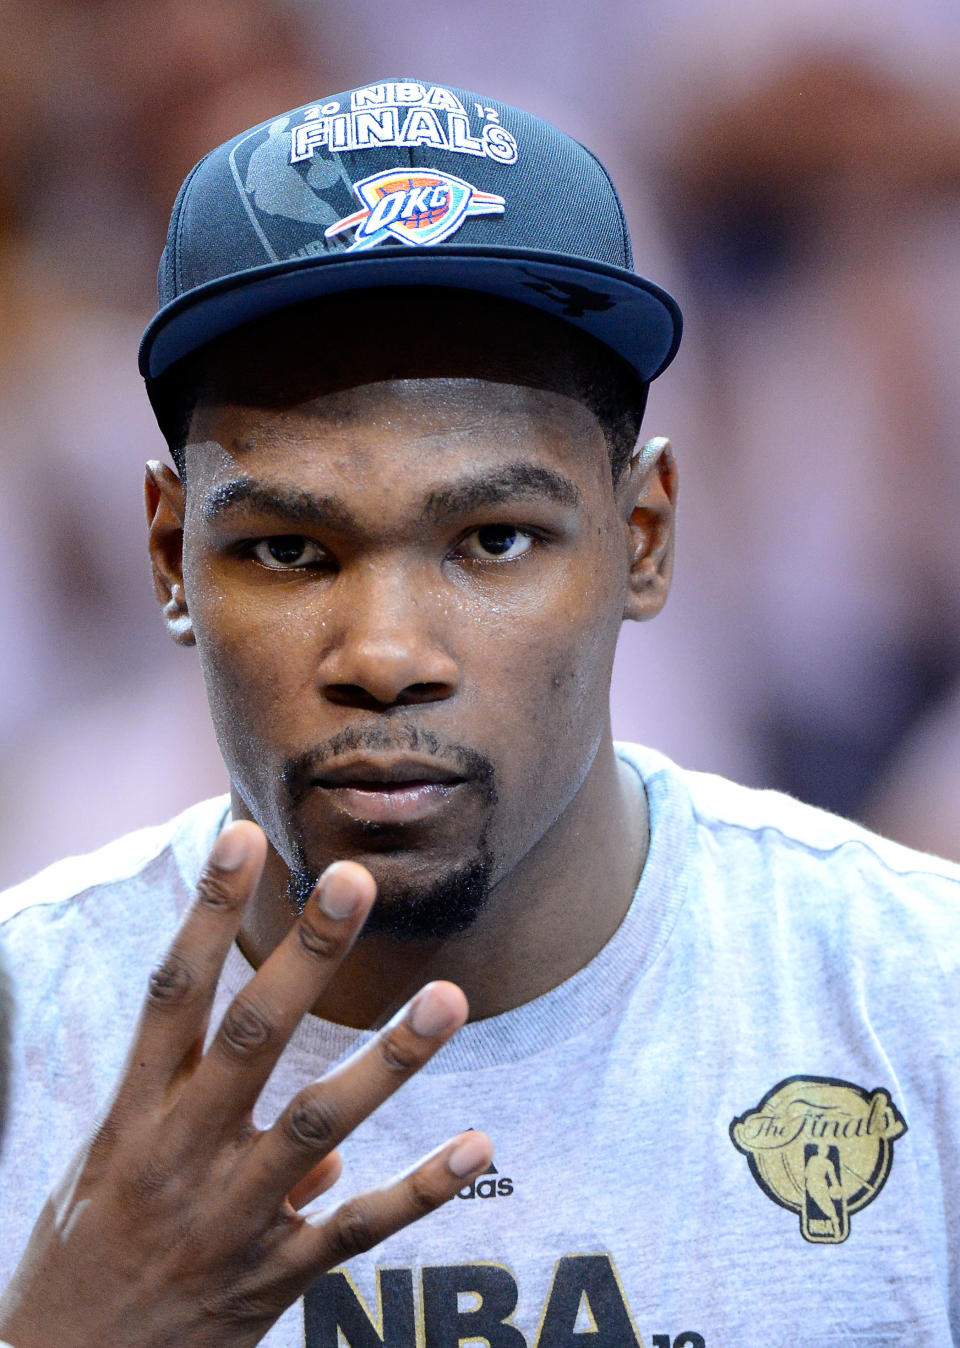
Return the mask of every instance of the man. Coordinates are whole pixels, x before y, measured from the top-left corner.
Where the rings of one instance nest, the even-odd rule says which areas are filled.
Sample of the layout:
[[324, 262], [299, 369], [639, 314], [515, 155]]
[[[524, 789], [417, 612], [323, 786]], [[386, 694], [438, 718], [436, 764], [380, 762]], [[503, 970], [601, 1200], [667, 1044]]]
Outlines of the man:
[[[676, 471], [666, 440], [635, 447], [648, 385], [675, 353], [680, 321], [673, 300], [633, 274], [620, 204], [601, 166], [569, 137], [515, 109], [448, 87], [402, 79], [339, 94], [241, 135], [203, 160], [178, 197], [160, 273], [161, 309], [145, 336], [140, 363], [178, 470], [151, 463], [145, 489], [156, 590], [173, 640], [196, 645], [233, 793], [86, 859], [62, 863], [6, 898], [4, 933], [16, 971], [21, 1037], [3, 1182], [7, 1268], [16, 1262], [48, 1188], [101, 1111], [126, 1049], [142, 982], [169, 940], [111, 1106], [41, 1215], [0, 1313], [0, 1332], [21, 1348], [50, 1343], [394, 1345], [613, 1346], [944, 1344], [958, 1334], [958, 872], [786, 799], [683, 773], [654, 752], [611, 744], [606, 694], [619, 624], [657, 614], [669, 584]], [[822, 1153], [839, 1181], [829, 1214], [805, 1187]]]

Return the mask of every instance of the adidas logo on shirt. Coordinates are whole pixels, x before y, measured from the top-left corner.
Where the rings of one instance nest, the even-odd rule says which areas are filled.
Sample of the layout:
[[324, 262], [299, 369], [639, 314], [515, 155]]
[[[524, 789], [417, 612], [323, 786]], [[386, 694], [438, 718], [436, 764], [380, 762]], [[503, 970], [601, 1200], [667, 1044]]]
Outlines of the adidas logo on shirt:
[[514, 1190], [513, 1180], [508, 1177], [492, 1178], [499, 1176], [499, 1172], [492, 1162], [483, 1174], [460, 1190], [456, 1196], [461, 1199], [467, 1200], [476, 1198], [485, 1199], [510, 1196]]

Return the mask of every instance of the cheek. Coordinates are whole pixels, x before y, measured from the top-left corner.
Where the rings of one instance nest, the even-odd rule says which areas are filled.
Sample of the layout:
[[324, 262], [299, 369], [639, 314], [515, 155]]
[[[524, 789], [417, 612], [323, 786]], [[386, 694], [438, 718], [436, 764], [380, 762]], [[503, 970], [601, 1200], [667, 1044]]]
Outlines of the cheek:
[[523, 622], [508, 625], [488, 634], [483, 653], [492, 696], [487, 709], [499, 740], [504, 797], [513, 800], [524, 817], [554, 819], [574, 795], [590, 766], [608, 722], [610, 677], [620, 624], [623, 598], [612, 582], [605, 589], [592, 582], [588, 585], [566, 587], [553, 603], [527, 614]]
[[547, 731], [553, 736], [560, 735], [578, 737], [599, 715], [602, 721], [606, 714], [609, 682], [619, 623], [600, 623], [595, 610], [584, 614], [568, 613], [565, 623], [536, 626], [527, 635], [522, 655], [514, 664], [518, 697], [524, 704], [531, 733], [535, 736]]
[[294, 711], [304, 705], [304, 692], [314, 687], [310, 672], [314, 668], [305, 625], [278, 604], [266, 610], [211, 585], [199, 591], [191, 601], [198, 650], [212, 716], [220, 746], [231, 772], [245, 773], [243, 762], [269, 766], [275, 757], [284, 757]]
[[521, 674], [525, 684], [535, 693], [538, 715], [556, 725], [558, 716], [566, 718], [565, 730], [575, 731], [582, 718], [592, 716], [598, 707], [606, 714], [610, 674], [622, 616], [624, 593], [611, 558], [599, 549], [588, 565], [581, 565], [526, 621]]

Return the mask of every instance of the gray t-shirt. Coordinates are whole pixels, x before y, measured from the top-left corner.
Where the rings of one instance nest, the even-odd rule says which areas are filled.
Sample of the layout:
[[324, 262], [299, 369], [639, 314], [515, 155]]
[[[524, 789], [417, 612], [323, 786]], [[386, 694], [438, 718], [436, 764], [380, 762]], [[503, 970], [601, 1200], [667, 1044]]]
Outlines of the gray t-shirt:
[[[440, 1211], [318, 1283], [266, 1336], [266, 1345], [367, 1348], [795, 1348], [943, 1348], [960, 1338], [960, 871], [786, 798], [681, 770], [651, 750], [618, 747], [643, 777], [650, 807], [652, 845], [632, 907], [609, 943], [574, 978], [512, 1012], [469, 1025], [342, 1147], [346, 1171], [334, 1195], [376, 1184], [452, 1133], [472, 1125], [492, 1134], [496, 1168]], [[89, 857], [62, 862], [0, 898], [0, 932], [14, 969], [19, 1009], [11, 1119], [0, 1175], [0, 1286], [10, 1274], [43, 1199], [107, 1098], [122, 1062], [149, 971], [172, 935], [228, 805], [224, 798], [194, 807], [169, 825], [130, 836]], [[307, 1016], [260, 1100], [258, 1122], [269, 1122], [293, 1092], [355, 1046], [363, 1034]], [[217, 997], [220, 1010], [252, 972], [234, 948]]]

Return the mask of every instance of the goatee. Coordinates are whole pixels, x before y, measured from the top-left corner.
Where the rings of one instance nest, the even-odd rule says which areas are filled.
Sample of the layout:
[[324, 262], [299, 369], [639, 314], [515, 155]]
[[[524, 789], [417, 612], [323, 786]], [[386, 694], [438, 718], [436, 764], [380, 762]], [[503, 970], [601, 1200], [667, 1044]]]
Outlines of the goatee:
[[[423, 941], [449, 937], [465, 931], [478, 919], [489, 899], [494, 858], [483, 849], [471, 862], [439, 878], [431, 887], [393, 891], [388, 898], [377, 897], [360, 937], [381, 933], [399, 941]], [[296, 914], [302, 913], [316, 882], [317, 875], [301, 863], [291, 870], [288, 886], [290, 900]]]

